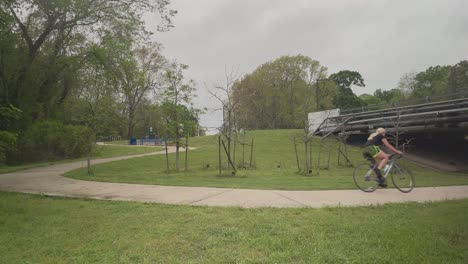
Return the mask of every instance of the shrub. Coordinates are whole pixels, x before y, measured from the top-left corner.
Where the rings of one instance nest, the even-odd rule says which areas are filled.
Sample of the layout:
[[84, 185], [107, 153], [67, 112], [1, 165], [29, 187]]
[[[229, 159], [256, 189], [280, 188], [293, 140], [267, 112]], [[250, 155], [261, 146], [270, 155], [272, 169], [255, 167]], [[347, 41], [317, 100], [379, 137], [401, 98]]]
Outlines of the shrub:
[[58, 121], [50, 120], [45, 121], [41, 121], [34, 124], [26, 131], [21, 141], [21, 150], [25, 161], [35, 161], [50, 160], [80, 157], [86, 155], [88, 148], [94, 141], [94, 134], [92, 130], [84, 126], [66, 125]]
[[17, 135], [13, 133], [5, 131], [0, 131], [0, 165], [4, 164], [6, 160], [6, 153], [12, 151], [16, 150], [16, 145]]

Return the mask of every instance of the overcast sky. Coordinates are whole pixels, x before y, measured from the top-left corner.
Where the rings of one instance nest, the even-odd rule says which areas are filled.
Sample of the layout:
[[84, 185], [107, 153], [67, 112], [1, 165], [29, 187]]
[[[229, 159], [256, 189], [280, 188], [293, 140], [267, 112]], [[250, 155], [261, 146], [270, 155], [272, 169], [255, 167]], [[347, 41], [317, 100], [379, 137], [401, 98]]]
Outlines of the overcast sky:
[[[355, 87], [356, 94], [371, 93], [380, 88], [386, 90], [395, 88], [402, 74], [412, 71], [424, 71], [428, 66], [443, 65], [452, 65], [468, 57], [468, 0], [462, 0], [330, 0], [324, 1], [298, 0], [171, 0], [171, 7], [179, 12], [173, 19], [174, 28], [167, 32], [154, 34], [154, 40], [163, 44], [165, 56], [190, 66], [187, 75], [198, 83], [198, 97], [195, 101], [199, 107], [209, 107], [208, 113], [201, 118], [201, 124], [208, 127], [219, 127], [222, 121], [221, 113], [213, 110], [220, 107], [219, 102], [208, 95], [208, 90], [213, 90], [214, 85], [225, 85], [225, 70], [238, 69], [240, 77], [255, 70], [260, 65], [284, 55], [305, 55], [317, 60], [329, 69], [329, 74], [343, 70], [353, 70], [361, 73], [365, 81], [366, 88]], [[148, 18], [147, 22], [150, 29], [155, 30], [156, 19]]]

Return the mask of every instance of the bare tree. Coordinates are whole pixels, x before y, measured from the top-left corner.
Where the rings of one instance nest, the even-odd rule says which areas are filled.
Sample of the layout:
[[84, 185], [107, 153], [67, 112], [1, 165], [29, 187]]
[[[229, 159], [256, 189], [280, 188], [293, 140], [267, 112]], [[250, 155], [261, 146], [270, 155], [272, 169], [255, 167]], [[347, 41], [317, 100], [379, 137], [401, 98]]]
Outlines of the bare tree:
[[[227, 152], [228, 160], [232, 160], [232, 155], [231, 150], [232, 142], [238, 129], [236, 125], [235, 118], [235, 111], [241, 97], [234, 99], [233, 94], [233, 90], [238, 78], [238, 72], [232, 70], [229, 74], [225, 69], [225, 74], [226, 82], [224, 86], [215, 86], [216, 91], [209, 91], [210, 95], [218, 100], [222, 104], [222, 108], [216, 109], [223, 111], [223, 124], [220, 131], [225, 138], [227, 142]], [[231, 165], [234, 166], [234, 164]]]

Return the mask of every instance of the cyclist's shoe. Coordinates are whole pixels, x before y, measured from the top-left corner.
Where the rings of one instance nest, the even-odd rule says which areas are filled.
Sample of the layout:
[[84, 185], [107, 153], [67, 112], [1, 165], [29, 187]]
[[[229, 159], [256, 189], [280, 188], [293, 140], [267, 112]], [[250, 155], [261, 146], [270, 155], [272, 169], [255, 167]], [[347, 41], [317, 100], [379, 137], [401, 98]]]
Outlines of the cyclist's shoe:
[[376, 167], [373, 168], [373, 169], [376, 174], [378, 178], [382, 177], [381, 171]]
[[381, 176], [379, 176], [377, 180], [378, 181], [378, 185], [381, 187], [386, 188], [387, 186], [386, 181], [385, 183], [385, 178]]

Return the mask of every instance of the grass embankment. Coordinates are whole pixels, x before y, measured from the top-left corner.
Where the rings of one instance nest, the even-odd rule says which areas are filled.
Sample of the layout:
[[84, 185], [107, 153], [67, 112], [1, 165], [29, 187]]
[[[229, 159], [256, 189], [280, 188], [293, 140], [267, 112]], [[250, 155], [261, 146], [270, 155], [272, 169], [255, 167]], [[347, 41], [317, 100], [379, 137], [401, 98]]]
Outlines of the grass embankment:
[[[119, 146], [104, 146], [96, 145], [93, 151], [92, 158], [107, 158], [127, 155], [131, 155], [147, 153], [159, 151], [165, 149], [161, 147], [135, 147], [135, 148]], [[80, 158], [78, 159], [71, 159], [56, 161], [52, 161], [33, 163], [16, 166], [0, 166], [0, 173], [5, 173], [17, 171], [27, 169], [46, 166], [55, 164], [68, 162], [73, 161], [82, 160], [86, 158]]]
[[178, 206], [56, 198], [0, 192], [0, 258], [2, 263], [253, 263], [468, 263], [468, 200], [427, 203], [391, 204], [373, 207], [309, 209], [251, 209]]
[[[323, 147], [319, 147], [319, 138], [315, 138], [312, 148], [313, 164], [313, 175], [307, 175], [298, 172], [293, 142], [295, 136], [300, 142], [301, 130], [265, 130], [247, 133], [246, 143], [254, 137], [254, 163], [256, 167], [254, 170], [245, 170], [239, 169], [236, 176], [231, 176], [231, 170], [227, 168], [227, 160], [224, 154], [223, 159], [223, 176], [218, 176], [218, 140], [216, 136], [193, 138], [189, 144], [198, 148], [194, 151], [189, 151], [189, 172], [175, 173], [173, 167], [168, 175], [166, 171], [166, 163], [164, 155], [139, 158], [97, 165], [94, 168], [95, 176], [89, 177], [85, 170], [81, 169], [66, 173], [66, 176], [78, 179], [111, 182], [135, 183], [186, 186], [196, 186], [265, 189], [306, 190], [337, 189], [356, 189], [352, 179], [353, 167], [338, 166], [338, 145], [334, 139], [327, 140]], [[468, 174], [437, 172], [403, 161], [413, 172], [417, 186], [440, 186], [468, 184]], [[355, 165], [363, 162], [360, 148], [347, 146], [349, 157]], [[237, 145], [235, 163], [241, 167], [243, 153], [242, 146]], [[297, 144], [301, 168], [304, 168], [304, 145]], [[330, 155], [330, 169], [321, 169], [319, 175], [317, 169], [319, 153], [321, 151], [321, 166], [326, 167]], [[244, 159], [246, 163], [250, 163], [250, 148], [246, 145], [244, 153]], [[170, 154], [170, 163], [174, 164], [175, 154]], [[181, 154], [182, 171], [184, 167], [184, 153]], [[238, 140], [243, 140], [241, 134]]]

